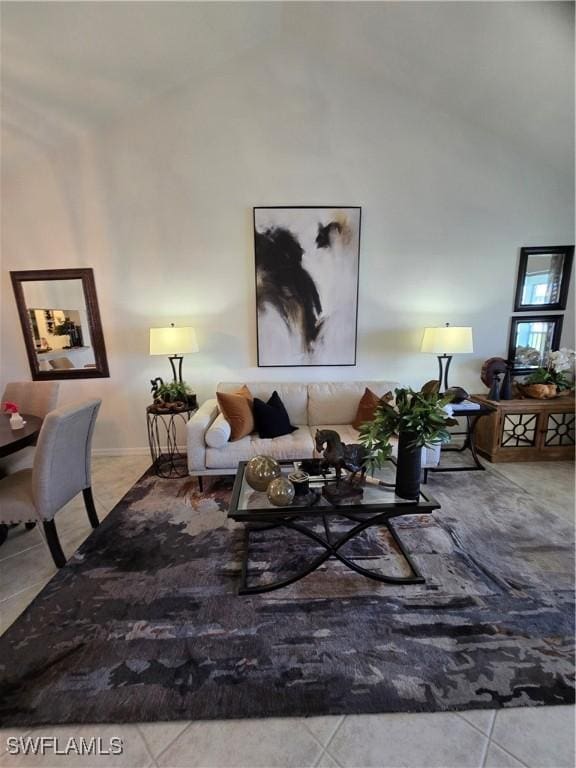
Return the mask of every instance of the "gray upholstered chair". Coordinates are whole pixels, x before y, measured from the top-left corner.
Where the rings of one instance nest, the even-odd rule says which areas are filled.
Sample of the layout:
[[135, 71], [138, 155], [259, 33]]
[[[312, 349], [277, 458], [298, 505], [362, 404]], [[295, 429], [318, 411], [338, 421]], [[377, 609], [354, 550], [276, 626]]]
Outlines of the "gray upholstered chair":
[[[44, 419], [48, 413], [56, 407], [59, 390], [59, 382], [55, 381], [44, 382], [24, 381], [8, 382], [2, 397], [2, 402], [8, 401], [17, 404], [20, 412]], [[9, 456], [0, 459], [0, 478], [20, 470], [32, 468], [35, 450], [34, 446], [29, 446]]]
[[59, 370], [60, 369], [71, 369], [75, 367], [69, 358], [65, 357], [62, 357], [49, 360], [49, 364], [51, 368]]
[[55, 514], [75, 496], [82, 492], [90, 523], [95, 528], [99, 523], [91, 491], [91, 445], [94, 427], [101, 400], [91, 400], [80, 404], [65, 406], [50, 412], [44, 420], [37, 443], [33, 468], [22, 470], [0, 480], [0, 524], [27, 523], [42, 522], [50, 551], [57, 567], [62, 567], [66, 560], [59, 541], [54, 521]]

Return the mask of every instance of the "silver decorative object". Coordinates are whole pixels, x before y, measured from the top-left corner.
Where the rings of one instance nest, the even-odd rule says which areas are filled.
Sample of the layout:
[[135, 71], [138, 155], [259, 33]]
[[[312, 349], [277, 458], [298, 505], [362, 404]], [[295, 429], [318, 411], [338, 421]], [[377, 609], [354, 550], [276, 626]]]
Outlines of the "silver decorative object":
[[282, 507], [285, 506], [289, 506], [293, 501], [295, 494], [295, 489], [293, 483], [285, 477], [280, 476], [270, 482], [267, 489], [267, 497], [271, 504]]
[[278, 462], [269, 456], [258, 455], [250, 460], [246, 466], [245, 477], [248, 484], [256, 491], [266, 491], [270, 482], [281, 475], [281, 470]]

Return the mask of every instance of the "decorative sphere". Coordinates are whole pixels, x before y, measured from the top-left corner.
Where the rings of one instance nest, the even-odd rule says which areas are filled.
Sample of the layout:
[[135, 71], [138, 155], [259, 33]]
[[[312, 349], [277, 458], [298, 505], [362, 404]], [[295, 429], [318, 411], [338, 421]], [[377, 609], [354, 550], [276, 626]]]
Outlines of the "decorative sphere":
[[267, 456], [259, 455], [251, 459], [246, 466], [245, 475], [246, 481], [254, 490], [261, 491], [266, 491], [270, 482], [281, 475], [281, 470], [278, 462], [272, 458]]
[[455, 386], [456, 387], [451, 387], [444, 392], [444, 395], [451, 395], [452, 397], [451, 403], [458, 404], [462, 402], [467, 399], [469, 395], [463, 388]]
[[267, 496], [270, 503], [276, 506], [289, 506], [293, 501], [295, 494], [295, 489], [293, 483], [286, 478], [281, 476], [276, 478], [269, 483], [267, 490]]

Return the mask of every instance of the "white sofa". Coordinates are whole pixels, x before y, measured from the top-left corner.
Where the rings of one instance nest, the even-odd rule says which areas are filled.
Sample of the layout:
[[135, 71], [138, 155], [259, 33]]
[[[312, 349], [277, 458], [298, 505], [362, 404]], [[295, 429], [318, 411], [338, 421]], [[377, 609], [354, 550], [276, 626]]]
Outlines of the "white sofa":
[[[271, 439], [262, 439], [255, 433], [236, 441], [229, 442], [229, 427], [221, 415], [215, 398], [204, 402], [187, 424], [187, 449], [189, 475], [197, 476], [235, 474], [239, 462], [260, 454], [271, 456], [277, 459], [302, 459], [316, 456], [314, 438], [317, 429], [332, 429], [338, 432], [344, 443], [358, 443], [358, 432], [352, 426], [361, 397], [367, 387], [379, 396], [400, 386], [396, 381], [358, 381], [354, 382], [331, 382], [303, 383], [259, 382], [246, 384], [253, 396], [267, 401], [273, 392], [277, 391], [285, 406], [292, 425], [298, 428], [292, 434]], [[422, 466], [435, 466], [439, 460], [439, 448], [424, 448]], [[221, 392], [235, 392], [243, 383], [218, 383], [217, 390]]]

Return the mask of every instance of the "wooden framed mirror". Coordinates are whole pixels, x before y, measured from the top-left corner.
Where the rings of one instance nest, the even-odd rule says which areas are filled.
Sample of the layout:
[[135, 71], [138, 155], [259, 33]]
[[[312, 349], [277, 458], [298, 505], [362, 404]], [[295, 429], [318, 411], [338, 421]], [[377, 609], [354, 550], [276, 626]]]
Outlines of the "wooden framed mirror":
[[536, 315], [530, 316], [512, 317], [511, 322], [508, 359], [514, 374], [525, 374], [530, 373], [539, 367], [545, 365], [549, 352], [559, 349], [563, 320], [562, 315]]
[[528, 247], [521, 249], [514, 309], [514, 312], [563, 310], [566, 308], [574, 250], [574, 246]]
[[10, 273], [25, 344], [33, 380], [78, 379], [108, 377], [109, 371], [92, 268], [14, 271]]

